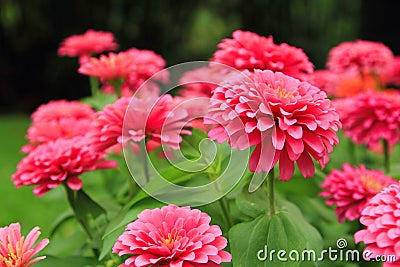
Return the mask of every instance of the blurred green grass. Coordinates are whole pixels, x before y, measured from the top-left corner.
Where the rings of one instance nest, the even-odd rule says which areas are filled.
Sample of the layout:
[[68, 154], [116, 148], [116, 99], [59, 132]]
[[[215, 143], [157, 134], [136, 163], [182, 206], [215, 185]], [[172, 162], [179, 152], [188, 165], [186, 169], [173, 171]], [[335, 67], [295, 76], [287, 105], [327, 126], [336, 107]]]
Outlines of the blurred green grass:
[[0, 194], [3, 205], [0, 214], [0, 227], [8, 225], [13, 222], [20, 222], [22, 227], [22, 231], [25, 235], [31, 229], [36, 226], [40, 227], [44, 238], [49, 236], [53, 223], [60, 214], [69, 209], [68, 204], [64, 195], [62, 188], [57, 188], [40, 198], [35, 196], [32, 191], [33, 187], [29, 186], [23, 187], [16, 189], [12, 183], [11, 176], [16, 170], [16, 166], [24, 155], [20, 153], [20, 149], [26, 142], [24, 137], [31, 121], [28, 115], [13, 114], [11, 115], [0, 115], [0, 123], [1, 127], [0, 136]]

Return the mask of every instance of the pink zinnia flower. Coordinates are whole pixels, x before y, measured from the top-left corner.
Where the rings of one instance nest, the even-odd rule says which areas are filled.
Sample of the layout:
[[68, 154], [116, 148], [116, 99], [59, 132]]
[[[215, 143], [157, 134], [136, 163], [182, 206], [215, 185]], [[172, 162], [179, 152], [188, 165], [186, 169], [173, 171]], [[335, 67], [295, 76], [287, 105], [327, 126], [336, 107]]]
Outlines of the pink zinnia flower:
[[179, 149], [179, 145], [182, 140], [181, 134], [192, 134], [189, 130], [184, 129], [185, 126], [191, 126], [187, 124], [188, 113], [186, 109], [183, 105], [178, 105], [171, 95], [166, 94], [159, 97], [153, 97], [141, 98], [133, 97], [127, 111], [124, 126], [124, 141], [131, 140], [135, 142], [140, 142], [146, 137], [151, 140], [161, 144], [166, 145], [174, 149]]
[[379, 74], [386, 71], [394, 58], [392, 51], [382, 43], [362, 40], [358, 40], [354, 42], [344, 42], [333, 48], [331, 50], [328, 57], [327, 64], [328, 69], [335, 72], [343, 72], [351, 70], [356, 71], [372, 71]]
[[383, 265], [383, 267], [396, 266], [400, 266], [400, 227], [399, 223], [400, 213], [400, 185], [398, 184], [393, 184], [385, 188], [379, 193], [372, 198], [362, 212], [360, 220], [361, 224], [365, 225], [366, 229], [361, 230], [355, 233], [354, 238], [356, 243], [363, 242], [367, 245], [364, 251], [364, 255], [372, 259], [378, 256], [386, 256], [387, 260], [391, 255], [392, 262], [387, 261]]
[[122, 144], [122, 132], [125, 114], [128, 106], [131, 100], [131, 97], [123, 97], [119, 99], [114, 103], [106, 105], [102, 110], [97, 112], [96, 117], [93, 122], [89, 134], [89, 139], [94, 150], [99, 152], [104, 151], [109, 148], [117, 144]]
[[391, 65], [388, 69], [386, 73], [384, 73], [383, 78], [385, 82], [389, 84], [393, 84], [397, 86], [400, 86], [400, 56], [396, 56], [393, 61]]
[[86, 62], [82, 64], [78, 70], [78, 72], [85, 75], [92, 76], [99, 78], [103, 82], [111, 82], [121, 80], [123, 81], [134, 69], [134, 58], [127, 53], [123, 52], [115, 53], [111, 52], [106, 55], [102, 55], [98, 58], [92, 57]]
[[308, 59], [305, 53], [300, 49], [284, 43], [278, 45], [274, 43], [272, 37], [267, 38], [248, 31], [238, 30], [232, 33], [233, 39], [225, 39], [217, 45], [219, 49], [214, 54], [212, 61], [218, 62], [235, 68], [239, 70], [248, 70], [252, 71], [255, 69], [278, 71], [290, 76], [303, 80], [307, 79], [308, 74], [313, 72], [313, 65]]
[[227, 245], [227, 240], [222, 236], [222, 232], [219, 226], [215, 225], [210, 225], [211, 218], [207, 214], [195, 209], [191, 209], [188, 207], [179, 207], [172, 205], [151, 210], [147, 209], [140, 213], [137, 220], [131, 223], [126, 227], [126, 231], [118, 239], [113, 248], [113, 253], [118, 253], [118, 255], [132, 255], [120, 267], [130, 266], [134, 267], [157, 266], [173, 267], [178, 266], [209, 267], [221, 267], [221, 262], [231, 262], [231, 255], [223, 250]]
[[179, 83], [183, 88], [179, 92], [180, 95], [186, 98], [201, 97], [211, 97], [214, 90], [218, 87], [220, 82], [221, 82], [232, 74], [232, 68], [224, 68], [219, 65], [213, 65], [212, 62], [210, 66], [201, 67], [196, 69], [185, 72], [180, 79]]
[[40, 145], [21, 160], [17, 167], [17, 172], [12, 175], [14, 185], [18, 188], [24, 185], [36, 185], [33, 191], [35, 195], [39, 196], [65, 182], [69, 188], [73, 190], [79, 190], [82, 185], [82, 181], [78, 176], [84, 172], [91, 171], [98, 169], [111, 168], [116, 167], [116, 162], [112, 161], [104, 160], [104, 155], [93, 151], [89, 146], [89, 144], [85, 137], [78, 136], [70, 139], [64, 139], [60, 138]]
[[26, 237], [21, 236], [21, 229], [19, 223], [13, 223], [8, 226], [0, 228], [0, 267], [28, 267], [37, 262], [47, 257], [43, 256], [32, 258], [40, 251], [49, 243], [49, 239], [44, 239], [34, 246], [34, 244], [37, 240], [40, 234], [39, 227], [34, 227]]
[[318, 161], [323, 168], [329, 159], [328, 154], [339, 141], [336, 132], [340, 124], [338, 115], [324, 92], [306, 82], [301, 82], [296, 79], [281, 73], [277, 73], [267, 70], [255, 70], [253, 74], [247, 71], [241, 75], [226, 81], [215, 90], [211, 99], [208, 117], [204, 122], [208, 124], [220, 124], [209, 132], [209, 137], [221, 143], [229, 139], [230, 146], [242, 150], [254, 145], [256, 146], [250, 158], [249, 167], [251, 171], [259, 172], [263, 171], [268, 172], [279, 161], [280, 179], [288, 181], [293, 176], [295, 161], [304, 177], [310, 177], [314, 175], [314, 165], [312, 157]]
[[328, 70], [316, 70], [316, 71], [310, 74], [309, 76], [309, 80], [308, 80], [311, 84], [324, 91], [327, 95], [334, 96], [336, 95], [336, 87], [340, 76], [339, 75]]
[[28, 152], [32, 150], [39, 144], [58, 139], [59, 138], [71, 138], [77, 136], [82, 136], [86, 134], [94, 117], [95, 112], [89, 105], [76, 101], [57, 100], [59, 101], [50, 101], [49, 103], [41, 105], [31, 116], [32, 122], [27, 132], [27, 136], [26, 136], [30, 143], [22, 148], [22, 152]]
[[101, 31], [87, 30], [84, 34], [78, 35], [74, 35], [67, 38], [60, 44], [58, 51], [58, 56], [80, 57], [79, 61], [82, 63], [86, 61], [91, 55], [111, 50], [116, 50], [120, 46], [115, 42], [113, 33]]
[[347, 219], [351, 221], [359, 218], [368, 201], [385, 187], [393, 183], [397, 183], [397, 181], [390, 177], [385, 175], [381, 170], [367, 170], [363, 164], [358, 168], [345, 163], [342, 167], [343, 171], [335, 169], [327, 176], [322, 184], [323, 191], [319, 194], [326, 199], [326, 204], [331, 206], [336, 205], [335, 211], [339, 218], [339, 222], [343, 222]]
[[343, 116], [341, 116], [341, 121], [343, 124], [344, 133], [354, 142], [358, 144], [365, 144], [370, 148], [376, 147], [381, 140], [385, 140], [388, 144], [392, 146], [398, 143], [400, 139], [400, 94], [396, 92], [369, 92], [361, 93], [347, 100], [344, 106]]

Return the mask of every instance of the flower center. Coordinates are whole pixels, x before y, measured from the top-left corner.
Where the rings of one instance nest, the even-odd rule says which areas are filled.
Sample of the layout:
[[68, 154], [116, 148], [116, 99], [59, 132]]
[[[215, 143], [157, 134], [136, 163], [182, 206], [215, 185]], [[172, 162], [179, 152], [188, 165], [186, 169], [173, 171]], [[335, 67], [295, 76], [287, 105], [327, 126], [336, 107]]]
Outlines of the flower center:
[[166, 238], [164, 237], [161, 238], [161, 242], [162, 244], [167, 246], [170, 250], [172, 250], [174, 246], [174, 242], [179, 241], [183, 238], [177, 234], [179, 233], [175, 232], [174, 234], [168, 233], [167, 237]]
[[381, 183], [375, 179], [373, 175], [369, 175], [363, 174], [361, 176], [361, 180], [364, 187], [365, 188], [369, 190], [372, 190], [376, 192], [379, 192], [382, 188], [383, 187]]
[[[8, 244], [8, 254], [5, 256], [4, 256], [0, 254], [0, 266], [21, 266], [21, 258], [18, 252], [19, 251], [14, 251], [14, 249], [11, 244]], [[2, 265], [3, 264], [5, 265]]]
[[287, 88], [282, 88], [281, 86], [277, 86], [279, 87], [275, 88], [275, 91], [279, 97], [286, 98], [292, 98], [293, 96], [293, 92], [290, 92], [285, 89]]

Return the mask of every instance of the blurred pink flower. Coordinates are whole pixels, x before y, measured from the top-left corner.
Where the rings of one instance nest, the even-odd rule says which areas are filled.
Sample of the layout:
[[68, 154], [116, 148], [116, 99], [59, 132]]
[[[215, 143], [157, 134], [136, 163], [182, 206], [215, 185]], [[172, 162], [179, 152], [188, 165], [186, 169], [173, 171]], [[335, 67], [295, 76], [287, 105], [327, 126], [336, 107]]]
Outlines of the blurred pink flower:
[[70, 139], [64, 139], [60, 138], [40, 145], [20, 161], [17, 167], [17, 172], [12, 175], [14, 185], [18, 188], [25, 185], [36, 185], [33, 191], [35, 195], [40, 196], [52, 189], [65, 182], [70, 189], [75, 190], [79, 190], [82, 185], [82, 181], [78, 176], [84, 172], [107, 168], [112, 168], [116, 167], [116, 162], [104, 159], [104, 154], [95, 152], [90, 148], [87, 138], [78, 136]]
[[132, 97], [131, 103], [127, 110], [123, 133], [125, 140], [123, 141], [131, 140], [135, 142], [140, 142], [146, 137], [151, 140], [161, 144], [169, 146], [174, 149], [179, 149], [179, 145], [182, 140], [181, 134], [192, 134], [189, 130], [183, 128], [191, 125], [187, 123], [188, 111], [183, 105], [177, 105], [177, 103], [171, 95], [166, 94], [159, 97], [152, 97], [142, 98]]
[[239, 70], [244, 70], [246, 69], [252, 71], [256, 69], [278, 71], [290, 76], [303, 80], [307, 79], [308, 75], [313, 72], [313, 65], [309, 60], [306, 54], [300, 49], [284, 43], [278, 45], [274, 44], [272, 36], [267, 38], [248, 31], [237, 30], [232, 33], [233, 39], [225, 39], [217, 45], [219, 49], [215, 52], [211, 61], [213, 61], [228, 65]]
[[78, 35], [73, 35], [65, 39], [60, 45], [58, 52], [58, 56], [80, 57], [79, 61], [82, 65], [91, 55], [111, 50], [116, 50], [120, 46], [115, 42], [113, 34], [109, 32], [88, 30], [84, 34]]
[[354, 234], [354, 238], [356, 243], [362, 242], [366, 244], [364, 252], [368, 252], [367, 256], [372, 259], [378, 256], [382, 257], [384, 254], [388, 260], [390, 254], [396, 260], [392, 262], [386, 261], [383, 265], [383, 267], [396, 266], [400, 266], [400, 227], [399, 223], [400, 213], [400, 186], [398, 182], [385, 188], [371, 199], [361, 213], [360, 221], [366, 228], [359, 231]]
[[29, 152], [34, 149], [37, 145], [60, 138], [68, 139], [77, 136], [82, 136], [86, 134], [89, 129], [90, 124], [93, 119], [95, 112], [89, 105], [76, 101], [56, 100], [58, 101], [50, 101], [49, 103], [41, 105], [32, 115], [32, 123], [28, 129], [26, 137], [30, 143], [22, 148], [23, 153]]
[[341, 121], [343, 124], [344, 133], [354, 142], [358, 144], [366, 144], [368, 148], [372, 148], [377, 147], [380, 141], [383, 140], [387, 141], [390, 146], [392, 146], [398, 143], [400, 139], [400, 94], [397, 92], [375, 92], [371, 91], [367, 92], [361, 93], [351, 98], [348, 98], [339, 109], [341, 114]]
[[223, 250], [227, 245], [227, 240], [222, 236], [222, 232], [219, 226], [215, 225], [210, 225], [211, 218], [206, 214], [196, 209], [191, 209], [188, 207], [179, 207], [172, 205], [151, 210], [147, 209], [143, 211], [138, 215], [138, 219], [127, 226], [125, 231], [118, 239], [113, 248], [113, 253], [118, 253], [118, 255], [131, 255], [120, 267], [130, 266], [134, 267], [157, 266], [173, 267], [178, 266], [209, 267], [221, 267], [221, 262], [231, 262], [231, 255]]
[[335, 73], [328, 70], [316, 70], [316, 71], [310, 74], [308, 80], [311, 84], [325, 92], [327, 95], [332, 96], [336, 95], [336, 88], [338, 81], [339, 76]]
[[122, 97], [112, 104], [109, 104], [104, 107], [103, 110], [97, 112], [96, 117], [93, 122], [91, 128], [88, 135], [92, 148], [96, 151], [101, 152], [117, 144], [122, 144], [122, 133], [124, 118], [127, 108], [131, 100], [131, 97]]
[[385, 72], [390, 65], [394, 58], [392, 51], [382, 43], [362, 40], [358, 40], [353, 42], [344, 42], [335, 47], [330, 50], [327, 62], [327, 68], [332, 71], [337, 72], [343, 72], [351, 70], [354, 71], [372, 71], [378, 74]]
[[220, 82], [221, 82], [232, 74], [231, 68], [224, 68], [219, 65], [213, 65], [212, 62], [210, 66], [201, 67], [196, 69], [185, 72], [182, 76], [179, 81], [183, 88], [179, 92], [180, 95], [185, 98], [204, 97], [211, 97], [214, 89], [218, 87]]
[[391, 65], [383, 75], [383, 78], [385, 82], [389, 84], [393, 84], [397, 86], [400, 86], [400, 56], [396, 56], [393, 61]]
[[317, 160], [323, 168], [329, 159], [328, 154], [332, 152], [333, 148], [339, 141], [336, 132], [340, 126], [339, 117], [325, 93], [307, 82], [303, 82], [279, 72], [275, 73], [268, 70], [255, 70], [253, 74], [245, 70], [243, 74], [224, 82], [215, 90], [211, 100], [208, 116], [205, 120], [206, 124], [216, 124], [216, 127], [209, 132], [209, 137], [221, 143], [227, 139], [232, 147], [242, 150], [254, 145], [256, 146], [250, 158], [249, 167], [252, 172], [270, 171], [279, 159], [279, 168], [280, 172], [279, 179], [288, 181], [293, 176], [295, 161], [304, 177], [310, 177], [314, 175], [314, 164], [311, 157]]
[[385, 175], [381, 170], [367, 170], [363, 164], [359, 167], [353, 167], [349, 164], [342, 165], [343, 171], [335, 169], [327, 176], [322, 184], [323, 191], [319, 194], [326, 199], [326, 204], [330, 206], [336, 205], [335, 211], [339, 218], [339, 222], [343, 222], [347, 219], [351, 221], [359, 218], [368, 201], [385, 187], [389, 185], [398, 182], [390, 177]]
[[43, 256], [32, 258], [40, 251], [50, 242], [47, 238], [42, 240], [34, 246], [34, 244], [37, 240], [40, 234], [39, 227], [34, 227], [26, 237], [22, 236], [21, 235], [20, 223], [13, 223], [8, 226], [0, 228], [0, 266], [5, 267], [28, 267], [37, 262], [47, 257]]

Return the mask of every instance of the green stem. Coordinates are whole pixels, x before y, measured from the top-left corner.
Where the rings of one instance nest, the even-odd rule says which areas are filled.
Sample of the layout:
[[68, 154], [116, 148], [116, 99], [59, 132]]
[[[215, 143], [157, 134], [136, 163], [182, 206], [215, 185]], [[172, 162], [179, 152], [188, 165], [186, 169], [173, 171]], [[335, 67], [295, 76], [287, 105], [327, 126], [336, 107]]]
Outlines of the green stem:
[[389, 145], [387, 141], [385, 140], [383, 140], [384, 156], [384, 164], [385, 172], [388, 173], [390, 172], [390, 158]]
[[144, 172], [146, 185], [150, 180], [149, 170], [148, 167], [148, 156], [146, 148], [146, 141], [144, 140], [139, 143], [141, 156], [142, 157]]
[[92, 96], [96, 96], [99, 89], [99, 82], [97, 78], [93, 76], [89, 76], [90, 85], [91, 93]]
[[229, 230], [233, 225], [229, 211], [228, 206], [225, 199], [224, 198], [220, 198], [218, 201], [219, 204], [224, 217], [228, 227]]
[[276, 214], [275, 201], [274, 182], [275, 184], [274, 169], [273, 167], [268, 174], [267, 180], [268, 190], [269, 209], [270, 213], [271, 216]]
[[[72, 209], [75, 216], [75, 217], [84, 230], [91, 241], [95, 240], [90, 230], [90, 227], [86, 221], [81, 219], [80, 216], [77, 215], [77, 212], [75, 204], [74, 205], [76, 196], [75, 198], [76, 191], [74, 191], [65, 186], [67, 194], [68, 201], [71, 208]], [[97, 259], [98, 258], [100, 254], [100, 252], [97, 248], [93, 248], [92, 246], [92, 250]]]

